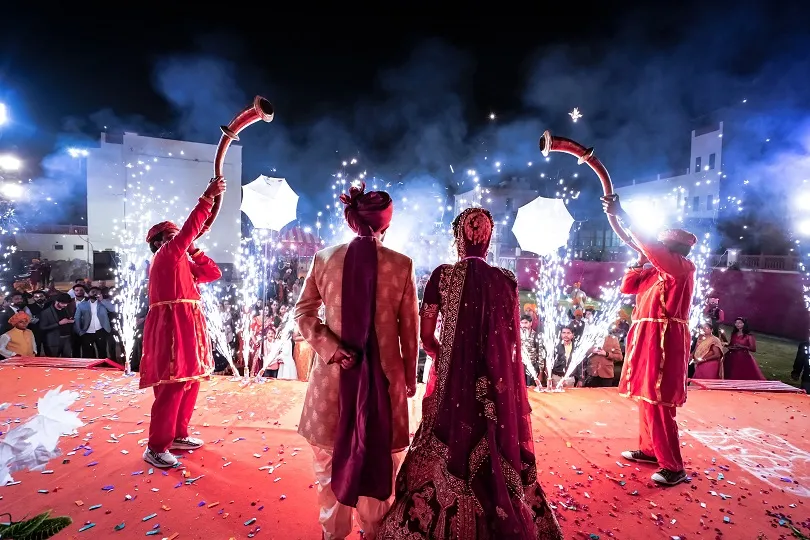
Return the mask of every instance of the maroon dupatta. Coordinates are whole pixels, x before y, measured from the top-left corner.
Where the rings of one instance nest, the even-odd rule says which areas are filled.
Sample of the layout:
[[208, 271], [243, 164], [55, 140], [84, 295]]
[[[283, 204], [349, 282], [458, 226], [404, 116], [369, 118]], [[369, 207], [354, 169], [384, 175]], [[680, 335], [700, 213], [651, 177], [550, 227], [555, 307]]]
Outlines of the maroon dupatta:
[[341, 318], [341, 343], [357, 355], [357, 364], [349, 370], [341, 369], [339, 385], [339, 418], [333, 456], [332, 488], [338, 501], [347, 506], [355, 507], [360, 496], [386, 500], [392, 495], [393, 462], [391, 456], [393, 434], [392, 417], [388, 380], [383, 373], [375, 328], [376, 294], [378, 269], [377, 242], [371, 233], [386, 228], [392, 212], [390, 196], [382, 192], [363, 193], [362, 189], [352, 188], [349, 195], [340, 197], [346, 206], [345, 215], [350, 227], [360, 235], [349, 243], [343, 266]]

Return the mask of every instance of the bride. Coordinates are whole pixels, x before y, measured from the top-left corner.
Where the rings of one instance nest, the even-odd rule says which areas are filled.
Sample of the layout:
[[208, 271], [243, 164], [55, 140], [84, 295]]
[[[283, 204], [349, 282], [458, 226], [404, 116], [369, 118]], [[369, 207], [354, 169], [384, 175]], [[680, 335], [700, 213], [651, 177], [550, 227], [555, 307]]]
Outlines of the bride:
[[[537, 479], [528, 399], [520, 356], [519, 303], [516, 278], [511, 272], [491, 266], [485, 262], [494, 224], [489, 211], [473, 207], [461, 213], [452, 224], [460, 262], [435, 269], [425, 290], [421, 313], [421, 336], [425, 350], [435, 360], [422, 407], [423, 418], [396, 480], [396, 501], [384, 520], [377, 539], [500, 539], [562, 539], [562, 534]], [[434, 336], [439, 313], [443, 321], [439, 340]]]

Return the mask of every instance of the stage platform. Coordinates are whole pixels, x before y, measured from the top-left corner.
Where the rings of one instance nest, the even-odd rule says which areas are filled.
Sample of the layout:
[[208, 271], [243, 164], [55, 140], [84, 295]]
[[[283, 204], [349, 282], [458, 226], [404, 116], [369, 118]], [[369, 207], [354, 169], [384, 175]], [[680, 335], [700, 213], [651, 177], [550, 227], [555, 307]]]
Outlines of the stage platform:
[[[165, 472], [151, 469], [141, 460], [153, 395], [137, 389], [137, 379], [109, 370], [1, 366], [0, 371], [0, 401], [12, 404], [0, 413], [0, 432], [34, 415], [36, 399], [59, 384], [82, 394], [75, 406], [86, 423], [77, 436], [60, 440], [64, 456], [51, 462], [49, 474], [22, 472], [14, 475], [19, 484], [0, 488], [0, 513], [10, 512], [15, 520], [49, 509], [73, 518], [74, 524], [55, 538], [141, 538], [158, 526], [157, 538], [226, 540], [232, 538], [319, 539], [318, 513], [310, 449], [296, 431], [306, 383], [274, 381], [243, 387], [222, 377], [203, 383], [194, 420], [194, 431], [207, 442], [205, 448], [182, 457], [183, 468]], [[615, 389], [576, 389], [561, 393], [530, 393], [539, 477], [568, 538], [670, 539], [681, 538], [777, 539], [791, 537], [790, 522], [805, 535], [810, 535], [810, 396], [794, 394], [704, 390], [690, 391], [688, 404], [679, 411], [683, 450], [692, 482], [668, 489], [655, 487], [649, 479], [652, 467], [632, 465], [621, 458], [620, 451], [637, 446], [637, 409], [635, 403], [618, 397]], [[79, 534], [79, 528], [93, 522], [95, 527]]]

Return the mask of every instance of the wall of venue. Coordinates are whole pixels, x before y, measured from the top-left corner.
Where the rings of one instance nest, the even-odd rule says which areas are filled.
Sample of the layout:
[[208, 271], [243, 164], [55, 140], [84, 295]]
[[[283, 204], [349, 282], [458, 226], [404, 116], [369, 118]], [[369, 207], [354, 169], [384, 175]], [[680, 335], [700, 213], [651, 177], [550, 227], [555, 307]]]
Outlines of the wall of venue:
[[[752, 331], [798, 340], [806, 340], [810, 332], [810, 319], [804, 304], [801, 277], [796, 272], [785, 272], [713, 269], [710, 282], [725, 314], [726, 322], [732, 322], [734, 317], [740, 316], [747, 317]], [[566, 269], [566, 284], [570, 285], [577, 281], [581, 282], [582, 289], [590, 296], [599, 297], [599, 288], [622, 278], [625, 263], [574, 261]], [[532, 289], [539, 273], [537, 259], [518, 259], [516, 270], [521, 288]]]

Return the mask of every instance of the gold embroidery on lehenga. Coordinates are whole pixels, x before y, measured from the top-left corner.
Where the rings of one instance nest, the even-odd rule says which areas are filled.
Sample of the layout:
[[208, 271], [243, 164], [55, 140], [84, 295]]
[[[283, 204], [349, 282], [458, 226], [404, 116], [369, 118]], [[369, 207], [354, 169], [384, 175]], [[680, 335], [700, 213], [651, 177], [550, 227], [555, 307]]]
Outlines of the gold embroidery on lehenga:
[[495, 404], [492, 400], [488, 398], [490, 382], [486, 377], [479, 377], [476, 382], [476, 399], [484, 405], [484, 415], [490, 420], [497, 422], [497, 417]]

